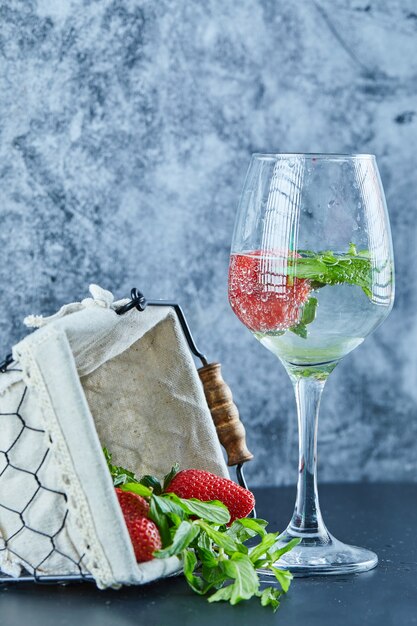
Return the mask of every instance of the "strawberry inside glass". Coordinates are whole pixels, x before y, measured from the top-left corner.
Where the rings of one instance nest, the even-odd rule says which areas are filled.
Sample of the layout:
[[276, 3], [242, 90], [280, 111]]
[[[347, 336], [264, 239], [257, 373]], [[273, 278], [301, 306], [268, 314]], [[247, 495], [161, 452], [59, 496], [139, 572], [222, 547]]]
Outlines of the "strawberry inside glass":
[[293, 277], [293, 269], [291, 261], [298, 255], [293, 252], [281, 253], [272, 251], [268, 252], [258, 250], [245, 253], [231, 254], [229, 273], [229, 302], [234, 312], [244, 325], [254, 332], [284, 331], [298, 324], [302, 314], [302, 307], [308, 300], [311, 288], [308, 280]]

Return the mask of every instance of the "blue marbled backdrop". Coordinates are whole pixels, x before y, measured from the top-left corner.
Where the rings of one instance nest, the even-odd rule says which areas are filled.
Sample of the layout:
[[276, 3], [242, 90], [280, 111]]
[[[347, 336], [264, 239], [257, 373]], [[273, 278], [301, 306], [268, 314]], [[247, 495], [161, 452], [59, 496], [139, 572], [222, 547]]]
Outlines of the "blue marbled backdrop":
[[391, 214], [397, 259], [398, 298], [390, 319], [334, 372], [324, 393], [320, 430], [320, 467], [322, 480], [417, 480], [417, 281], [416, 277], [417, 7], [415, 0], [239, 0], [96, 0], [11, 0], [0, 3], [0, 227], [1, 341], [4, 351], [25, 332], [20, 321], [27, 312], [51, 312], [64, 302], [84, 297], [89, 282], [98, 282], [123, 297], [134, 284], [152, 298], [173, 298], [182, 303], [199, 344], [211, 358], [221, 360], [241, 410], [256, 459], [248, 472], [251, 482], [293, 483], [296, 477], [296, 420], [291, 385], [281, 365], [249, 335], [229, 309], [226, 292], [228, 257], [235, 209], [251, 151], [374, 152], [377, 156]]

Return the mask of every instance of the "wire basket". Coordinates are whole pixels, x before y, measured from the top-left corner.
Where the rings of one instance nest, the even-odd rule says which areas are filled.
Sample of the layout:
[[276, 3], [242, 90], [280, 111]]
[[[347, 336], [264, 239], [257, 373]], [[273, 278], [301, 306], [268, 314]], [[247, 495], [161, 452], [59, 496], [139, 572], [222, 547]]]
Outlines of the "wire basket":
[[[17, 378], [14, 384], [13, 403], [8, 402], [0, 414], [0, 460], [0, 556], [9, 555], [3, 562], [0, 584], [32, 582], [41, 583], [61, 583], [94, 581], [95, 577], [88, 566], [85, 551], [80, 553], [73, 541], [73, 529], [76, 525], [76, 520], [72, 519], [73, 512], [68, 502], [71, 495], [65, 485], [53, 471], [53, 436], [43, 428], [33, 401], [28, 401], [28, 387], [20, 377], [22, 370], [12, 356], [8, 355], [0, 368], [1, 374]], [[217, 393], [213, 394], [212, 365], [208, 364], [207, 359], [197, 348], [182, 310], [177, 303], [161, 301], [148, 302], [136, 288], [131, 291], [131, 300], [116, 310], [120, 316], [133, 309], [144, 311], [147, 306], [173, 307], [190, 350], [202, 363], [200, 376], [206, 388], [206, 396], [217, 427], [217, 432], [229, 455], [229, 465], [236, 465], [238, 482], [246, 488], [242, 467], [244, 462], [253, 458], [246, 447], [244, 431], [228, 388], [217, 372], [216, 386]], [[54, 511], [52, 522], [47, 511]], [[222, 410], [219, 414], [219, 397]], [[28, 559], [28, 544], [31, 548]], [[207, 392], [207, 380], [210, 388]], [[21, 570], [16, 566], [17, 560]]]

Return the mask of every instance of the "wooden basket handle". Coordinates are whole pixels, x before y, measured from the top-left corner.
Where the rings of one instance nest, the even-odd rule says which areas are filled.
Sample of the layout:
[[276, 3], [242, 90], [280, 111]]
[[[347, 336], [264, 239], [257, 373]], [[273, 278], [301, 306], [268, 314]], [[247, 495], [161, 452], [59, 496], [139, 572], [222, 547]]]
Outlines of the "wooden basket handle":
[[228, 465], [233, 466], [251, 460], [253, 456], [246, 446], [246, 436], [245, 429], [239, 417], [239, 412], [236, 405], [234, 404], [231, 390], [222, 377], [220, 363], [210, 363], [198, 369], [198, 373], [203, 385], [206, 398], [220, 442], [225, 449], [228, 457]]

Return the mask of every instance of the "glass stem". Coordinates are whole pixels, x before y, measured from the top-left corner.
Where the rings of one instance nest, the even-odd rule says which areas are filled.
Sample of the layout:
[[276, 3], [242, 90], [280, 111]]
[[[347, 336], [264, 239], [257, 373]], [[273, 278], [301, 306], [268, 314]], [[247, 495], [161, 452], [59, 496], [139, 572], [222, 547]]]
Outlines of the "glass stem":
[[318, 418], [321, 396], [327, 376], [298, 376], [293, 370], [290, 374], [294, 387], [298, 414], [299, 440], [299, 471], [296, 503], [294, 513], [287, 531], [292, 535], [306, 538], [310, 537], [319, 538], [323, 541], [327, 540], [329, 535], [322, 518], [319, 503], [317, 487], [317, 440]]

